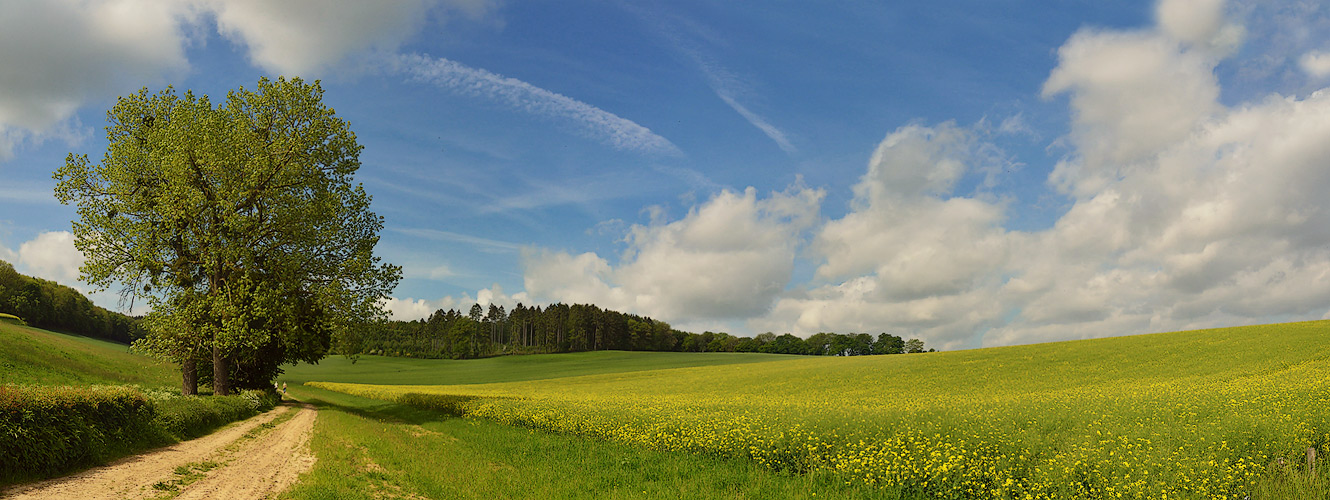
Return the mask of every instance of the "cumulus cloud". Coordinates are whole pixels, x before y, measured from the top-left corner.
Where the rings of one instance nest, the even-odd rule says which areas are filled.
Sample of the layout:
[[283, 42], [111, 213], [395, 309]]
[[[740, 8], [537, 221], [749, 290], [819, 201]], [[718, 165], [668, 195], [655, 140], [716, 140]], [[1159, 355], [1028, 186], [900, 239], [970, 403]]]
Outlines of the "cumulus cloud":
[[9, 248], [0, 241], [0, 260], [13, 264], [17, 263], [19, 257], [17, 253], [13, 250]]
[[801, 233], [818, 221], [819, 206], [825, 192], [796, 185], [761, 199], [752, 187], [743, 192], [723, 191], [679, 220], [631, 226], [625, 240], [628, 246], [617, 267], [594, 253], [573, 254], [546, 250], [531, 250], [524, 255], [525, 289], [534, 297], [552, 301], [595, 303], [613, 309], [643, 314], [673, 322], [696, 319], [744, 318], [764, 313], [789, 282]]
[[[856, 189], [850, 213], [821, 227], [811, 248], [821, 261], [816, 275], [827, 283], [781, 297], [770, 314], [750, 320], [753, 331], [891, 331], [920, 338], [940, 347], [999, 345], [1323, 317], [1330, 293], [1330, 206], [1322, 195], [1330, 189], [1330, 173], [1323, 161], [1330, 153], [1330, 92], [1322, 90], [1302, 98], [1275, 94], [1231, 108], [1220, 105], [1214, 40], [1228, 30], [1221, 2], [1161, 2], [1157, 28], [1134, 31], [1082, 30], [1066, 42], [1044, 88], [1045, 95], [1068, 95], [1071, 109], [1071, 152], [1047, 179], [1069, 196], [1072, 206], [1049, 229], [1027, 233], [1002, 228], [1004, 206], [950, 192], [958, 175], [979, 167], [973, 152], [985, 148], [972, 132], [949, 124], [902, 127], [883, 140]], [[1197, 19], [1178, 15], [1180, 6], [1199, 10]]]
[[1213, 51], [1217, 55], [1226, 55], [1238, 47], [1246, 32], [1241, 25], [1227, 22], [1225, 0], [1162, 0], [1157, 4], [1156, 15], [1159, 31], [1179, 41], [1200, 49]]
[[465, 314], [474, 303], [486, 308], [491, 304], [510, 310], [519, 303], [529, 306], [537, 305], [524, 291], [508, 295], [498, 283], [488, 288], [478, 290], [474, 298], [467, 292], [458, 297], [447, 296], [434, 300], [427, 300], [408, 297], [404, 298], [390, 297], [381, 301], [381, 307], [388, 312], [390, 318], [394, 320], [409, 321], [426, 318], [438, 310], [457, 310]]
[[1059, 49], [1059, 63], [1043, 86], [1043, 94], [1048, 97], [1064, 93], [1070, 94], [1073, 123], [1072, 139], [1079, 153], [1059, 164], [1052, 178], [1054, 184], [1065, 192], [1081, 197], [1098, 192], [1114, 179], [1127, 174], [1151, 155], [1191, 134], [1200, 123], [1218, 112], [1219, 87], [1213, 73], [1214, 60], [1192, 51], [1184, 51], [1177, 41], [1154, 32], [1112, 32], [1085, 30], [1076, 34]]
[[1300, 67], [1307, 73], [1315, 78], [1322, 79], [1330, 75], [1330, 53], [1318, 51], [1312, 51], [1304, 54], [1299, 60]]
[[936, 127], [909, 125], [890, 133], [875, 151], [864, 176], [856, 184], [849, 214], [825, 224], [816, 235], [811, 249], [824, 260], [815, 273], [821, 278], [840, 281], [780, 299], [771, 315], [750, 322], [754, 330], [790, 331], [804, 335], [820, 331], [855, 332], [907, 328], [946, 346], [960, 345], [988, 318], [1000, 315], [1000, 310], [980, 290], [993, 287], [1011, 246], [1002, 227], [1003, 207], [970, 197], [950, 196], [955, 183], [982, 157], [982, 145], [972, 131], [946, 122]]
[[0, 3], [0, 66], [10, 70], [0, 71], [0, 159], [6, 158], [17, 144], [40, 138], [68, 118], [86, 101], [136, 89], [146, 82], [161, 81], [169, 76], [182, 74], [189, 66], [184, 51], [188, 41], [183, 26], [198, 15], [191, 2], [148, 0], [113, 0], [91, 1], [61, 0], [19, 0]]
[[491, 0], [395, 0], [374, 2], [303, 0], [272, 2], [257, 0], [18, 0], [0, 3], [0, 67], [23, 69], [0, 72], [0, 160], [8, 159], [17, 145], [40, 141], [53, 134], [68, 141], [77, 138], [58, 127], [86, 102], [122, 94], [185, 74], [190, 66], [184, 50], [214, 24], [221, 34], [246, 49], [253, 64], [269, 71], [294, 76], [309, 76], [355, 58], [394, 53], [401, 44], [418, 32], [431, 15], [459, 14], [470, 19], [486, 18], [499, 4]]
[[389, 318], [393, 320], [406, 321], [411, 321], [427, 317], [439, 308], [432, 303], [423, 299], [389, 297], [381, 301], [381, 308], [388, 312]]
[[20, 245], [17, 255], [17, 260], [21, 270], [36, 276], [72, 286], [78, 283], [78, 269], [85, 260], [81, 252], [74, 247], [74, 235], [68, 231], [43, 232], [35, 238]]
[[[427, 13], [440, 3], [436, 0], [393, 0], [370, 2], [350, 0], [331, 1], [321, 0], [287, 0], [276, 2], [261, 0], [213, 0], [206, 4], [214, 12], [219, 30], [229, 38], [247, 47], [252, 61], [258, 66], [268, 70], [293, 76], [301, 76], [327, 68], [354, 54], [391, 54], [407, 39], [419, 31], [428, 18]], [[482, 17], [493, 8], [494, 2], [471, 0], [444, 3], [470, 17]]]

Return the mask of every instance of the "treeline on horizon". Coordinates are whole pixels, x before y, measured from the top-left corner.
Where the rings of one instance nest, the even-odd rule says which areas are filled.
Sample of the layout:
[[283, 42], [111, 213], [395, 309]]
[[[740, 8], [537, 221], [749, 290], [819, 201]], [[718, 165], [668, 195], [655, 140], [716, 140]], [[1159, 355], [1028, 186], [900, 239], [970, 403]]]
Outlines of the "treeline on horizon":
[[425, 319], [410, 321], [382, 321], [363, 325], [352, 337], [349, 354], [367, 354], [406, 357], [467, 359], [512, 354], [556, 353], [605, 350], [684, 352], [751, 352], [808, 355], [871, 355], [925, 352], [924, 343], [917, 339], [906, 340], [896, 335], [881, 333], [875, 337], [869, 334], [818, 333], [806, 339], [787, 333], [780, 335], [768, 332], [751, 337], [738, 337], [722, 332], [695, 333], [674, 329], [666, 322], [586, 304], [553, 304], [543, 307], [527, 307], [519, 303], [509, 312], [502, 306], [491, 304], [487, 308], [474, 303], [465, 314], [454, 309], [438, 310]]
[[0, 312], [16, 315], [30, 326], [47, 330], [58, 331], [103, 339], [126, 344], [142, 336], [143, 332], [136, 319], [95, 305], [78, 290], [47, 280], [18, 273], [10, 263], [0, 260]]

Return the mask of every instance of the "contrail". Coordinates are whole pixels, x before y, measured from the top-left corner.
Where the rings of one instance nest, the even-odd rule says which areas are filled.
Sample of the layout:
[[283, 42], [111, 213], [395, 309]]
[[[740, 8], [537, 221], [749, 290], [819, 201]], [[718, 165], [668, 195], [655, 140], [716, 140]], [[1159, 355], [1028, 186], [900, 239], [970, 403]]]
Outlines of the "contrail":
[[417, 54], [403, 54], [394, 59], [393, 69], [407, 76], [409, 80], [432, 84], [464, 95], [481, 97], [502, 103], [518, 110], [541, 116], [572, 121], [580, 127], [582, 135], [598, 140], [616, 149], [663, 156], [683, 156], [683, 152], [665, 138], [634, 122], [575, 99], [538, 87], [517, 79], [503, 76], [483, 69], [470, 67], [452, 60]]

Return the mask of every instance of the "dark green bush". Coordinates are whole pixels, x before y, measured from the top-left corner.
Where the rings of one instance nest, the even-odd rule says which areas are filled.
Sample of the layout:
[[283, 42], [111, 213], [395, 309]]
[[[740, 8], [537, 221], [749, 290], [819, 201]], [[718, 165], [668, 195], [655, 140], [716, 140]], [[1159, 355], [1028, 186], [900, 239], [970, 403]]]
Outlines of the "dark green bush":
[[216, 428], [231, 422], [249, 417], [272, 408], [277, 404], [277, 396], [270, 391], [243, 391], [240, 395], [224, 396], [179, 396], [157, 397], [157, 416], [155, 423], [170, 436], [177, 439], [187, 439], [204, 435]]
[[209, 431], [227, 423], [254, 415], [254, 411], [244, 399], [238, 396], [213, 397], [209, 396], [186, 396], [158, 402], [158, 415], [155, 423], [169, 435], [181, 439], [187, 439], [205, 434]]
[[270, 409], [279, 401], [272, 391], [246, 391], [239, 395], [218, 397], [181, 396], [165, 391], [143, 391], [135, 387], [115, 386], [73, 387], [0, 385], [0, 484], [58, 474], [170, 442], [201, 436], [220, 426]]
[[153, 423], [157, 410], [141, 391], [128, 387], [0, 387], [0, 478], [21, 474], [48, 474], [100, 461], [164, 441]]

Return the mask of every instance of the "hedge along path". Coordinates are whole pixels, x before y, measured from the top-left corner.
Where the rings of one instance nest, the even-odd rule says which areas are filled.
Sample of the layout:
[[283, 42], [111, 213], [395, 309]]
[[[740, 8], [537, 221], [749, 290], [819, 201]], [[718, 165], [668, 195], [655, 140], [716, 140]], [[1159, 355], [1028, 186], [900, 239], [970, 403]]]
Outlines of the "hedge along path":
[[[177, 468], [205, 462], [215, 462], [222, 466], [206, 473], [206, 477], [180, 488], [180, 499], [200, 498], [257, 499], [272, 496], [294, 483], [298, 476], [313, 466], [314, 458], [307, 445], [316, 415], [313, 405], [301, 404], [297, 407], [288, 403], [209, 435], [117, 461], [110, 464], [65, 477], [14, 487], [7, 491], [0, 491], [0, 497], [17, 500], [64, 499], [112, 500], [169, 497], [172, 493], [154, 488], [155, 483], [170, 484], [178, 479]], [[292, 411], [298, 412], [267, 431], [261, 427]]]

